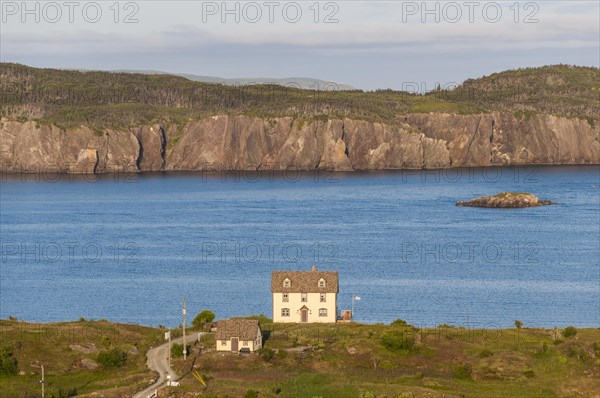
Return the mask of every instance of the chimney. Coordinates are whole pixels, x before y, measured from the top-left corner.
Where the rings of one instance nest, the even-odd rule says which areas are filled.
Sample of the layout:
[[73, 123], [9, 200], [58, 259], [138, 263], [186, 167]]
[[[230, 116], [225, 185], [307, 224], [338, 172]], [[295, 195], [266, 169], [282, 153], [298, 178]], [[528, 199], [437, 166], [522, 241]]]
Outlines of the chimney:
[[316, 266], [314, 265], [312, 265], [312, 272], [316, 272]]

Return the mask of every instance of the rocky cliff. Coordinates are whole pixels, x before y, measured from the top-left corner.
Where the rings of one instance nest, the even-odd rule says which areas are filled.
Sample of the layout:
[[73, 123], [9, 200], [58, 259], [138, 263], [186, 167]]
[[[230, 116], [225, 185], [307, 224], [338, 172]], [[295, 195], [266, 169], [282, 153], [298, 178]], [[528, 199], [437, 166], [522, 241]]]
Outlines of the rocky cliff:
[[465, 115], [431, 113], [403, 115], [398, 126], [348, 119], [309, 122], [288, 117], [266, 119], [244, 116], [215, 116], [191, 122], [183, 126], [157, 124], [140, 126], [126, 130], [98, 130], [85, 126], [64, 130], [54, 125], [40, 125], [33, 121], [21, 122], [2, 118], [0, 128], [0, 164], [3, 172], [32, 172], [44, 170], [85, 173], [99, 173], [120, 171], [195, 170], [217, 169], [225, 170], [287, 169], [306, 170], [323, 169], [344, 171], [355, 170], [409, 169], [473, 166], [555, 164], [600, 164], [600, 128], [581, 119], [541, 115], [522, 118], [506, 113]]

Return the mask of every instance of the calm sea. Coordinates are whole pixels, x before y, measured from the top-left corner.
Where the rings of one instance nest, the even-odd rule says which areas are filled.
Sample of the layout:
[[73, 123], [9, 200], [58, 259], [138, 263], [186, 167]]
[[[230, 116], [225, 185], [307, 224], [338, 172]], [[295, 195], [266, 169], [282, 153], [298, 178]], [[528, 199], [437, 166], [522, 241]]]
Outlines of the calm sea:
[[[220, 318], [261, 313], [271, 315], [270, 271], [288, 269], [308, 270], [314, 263], [321, 270], [337, 270], [340, 278], [339, 309], [350, 309], [352, 294], [362, 297], [355, 304], [355, 318], [365, 323], [387, 322], [401, 318], [418, 325], [431, 326], [444, 323], [477, 327], [509, 327], [517, 318], [529, 326], [600, 326], [600, 175], [598, 166], [521, 168], [355, 173], [182, 173], [77, 177], [65, 175], [4, 175], [1, 185], [1, 220], [0, 315], [36, 322], [74, 320], [80, 317], [155, 325], [178, 325], [181, 321], [180, 299], [187, 297], [189, 315], [208, 307]], [[561, 204], [529, 209], [483, 209], [456, 207], [454, 202], [505, 191], [526, 191]]]

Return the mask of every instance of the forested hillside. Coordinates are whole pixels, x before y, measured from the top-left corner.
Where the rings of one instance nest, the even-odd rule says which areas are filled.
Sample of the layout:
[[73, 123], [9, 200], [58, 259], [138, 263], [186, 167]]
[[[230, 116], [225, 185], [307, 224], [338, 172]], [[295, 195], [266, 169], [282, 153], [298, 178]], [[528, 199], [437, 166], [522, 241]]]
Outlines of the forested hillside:
[[322, 120], [344, 117], [395, 124], [401, 120], [398, 115], [426, 112], [444, 112], [462, 114], [497, 111], [510, 112], [518, 116], [541, 113], [598, 120], [600, 95], [600, 72], [598, 68], [576, 67], [563, 65], [507, 71], [482, 78], [468, 80], [458, 87], [441, 87], [424, 95], [390, 90], [364, 91], [327, 91], [305, 90], [275, 85], [228, 86], [191, 81], [178, 76], [129, 73], [87, 72], [33, 68], [16, 64], [1, 63], [0, 68], [0, 111], [2, 116], [22, 120], [32, 120], [66, 127], [84, 124], [100, 128], [122, 128], [157, 122], [174, 122], [178, 124], [216, 114], [242, 115], [264, 117], [307, 117]]

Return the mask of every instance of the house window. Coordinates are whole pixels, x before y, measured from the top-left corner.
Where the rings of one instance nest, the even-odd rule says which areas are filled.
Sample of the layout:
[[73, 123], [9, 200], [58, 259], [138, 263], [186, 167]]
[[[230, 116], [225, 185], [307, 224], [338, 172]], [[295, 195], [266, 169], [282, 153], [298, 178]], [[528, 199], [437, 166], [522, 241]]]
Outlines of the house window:
[[284, 302], [288, 302], [289, 300], [289, 294], [287, 293], [283, 293], [282, 300]]
[[319, 316], [322, 317], [326, 317], [327, 315], [327, 310], [326, 308], [323, 308], [319, 309]]
[[248, 341], [243, 341], [243, 346], [248, 346]]
[[301, 293], [301, 302], [307, 302], [307, 293]]
[[286, 288], [287, 288], [291, 287], [291, 283], [289, 279], [287, 277], [283, 282], [283, 287]]
[[326, 287], [326, 283], [324, 279], [320, 279], [318, 283], [318, 287], [320, 288], [324, 288]]
[[326, 302], [326, 295], [325, 293], [321, 293], [320, 296], [320, 302]]
[[221, 346], [226, 346], [227, 344], [225, 340], [221, 340]]
[[290, 315], [290, 309], [288, 308], [282, 308], [281, 312], [281, 316], [284, 317], [289, 317]]

